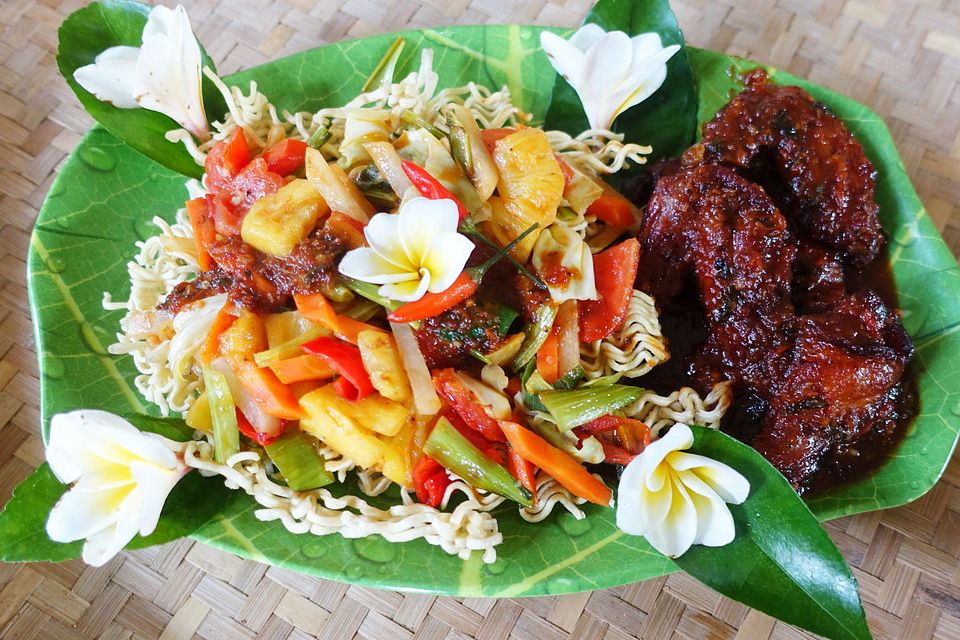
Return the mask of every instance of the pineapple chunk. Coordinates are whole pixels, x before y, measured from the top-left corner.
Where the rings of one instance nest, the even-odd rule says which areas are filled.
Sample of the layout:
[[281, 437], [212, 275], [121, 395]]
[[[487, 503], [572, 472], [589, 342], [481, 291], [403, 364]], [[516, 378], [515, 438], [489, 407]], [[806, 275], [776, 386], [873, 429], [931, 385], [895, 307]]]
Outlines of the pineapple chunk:
[[208, 433], [212, 433], [212, 419], [210, 410], [209, 399], [205, 390], [194, 402], [190, 407], [184, 418], [187, 425], [191, 428], [203, 431]]
[[382, 471], [383, 475], [393, 481], [407, 488], [412, 488], [413, 484], [412, 479], [412, 456], [413, 438], [417, 427], [415, 421], [409, 420], [398, 434], [387, 442], [384, 452], [384, 459]]
[[567, 163], [573, 176], [568, 185], [566, 185], [563, 194], [569, 205], [577, 214], [584, 214], [591, 204], [599, 198], [603, 193], [604, 189], [593, 179], [586, 175], [571, 163]]
[[306, 180], [298, 179], [290, 182], [275, 193], [263, 197], [256, 201], [244, 218], [241, 227], [241, 236], [244, 241], [262, 252], [276, 256], [285, 256], [314, 229], [319, 217], [328, 213], [329, 208], [317, 189]]
[[373, 394], [362, 399], [352, 403], [341, 398], [337, 408], [357, 423], [384, 436], [391, 437], [398, 433], [410, 417], [410, 412], [406, 406], [377, 394]]
[[367, 469], [381, 467], [384, 458], [385, 443], [374, 434], [361, 426], [352, 418], [342, 411], [344, 403], [350, 404], [338, 395], [331, 384], [304, 395], [299, 401], [306, 414], [300, 421], [301, 429], [317, 438], [361, 467]]
[[539, 229], [524, 238], [513, 250], [514, 257], [524, 263], [529, 257], [540, 231], [556, 219], [557, 208], [561, 201], [564, 188], [564, 181], [562, 173], [546, 135], [541, 129], [524, 128], [497, 141], [493, 153], [493, 158], [499, 170], [500, 177], [498, 190], [503, 206], [503, 210], [494, 205], [490, 228], [495, 239], [502, 245], [506, 245], [534, 223], [539, 223]]
[[290, 311], [265, 315], [263, 319], [269, 348], [274, 348], [282, 344], [299, 337], [316, 326], [301, 315], [299, 311]]
[[370, 376], [372, 384], [377, 391], [385, 397], [398, 402], [405, 403], [411, 398], [411, 388], [394, 339], [390, 334], [382, 331], [367, 330], [359, 332], [357, 336], [357, 344], [359, 348], [364, 366]]
[[244, 308], [239, 316], [232, 325], [219, 336], [218, 343], [220, 353], [225, 356], [245, 358], [252, 357], [254, 353], [267, 349], [267, 338], [263, 323], [258, 315]]

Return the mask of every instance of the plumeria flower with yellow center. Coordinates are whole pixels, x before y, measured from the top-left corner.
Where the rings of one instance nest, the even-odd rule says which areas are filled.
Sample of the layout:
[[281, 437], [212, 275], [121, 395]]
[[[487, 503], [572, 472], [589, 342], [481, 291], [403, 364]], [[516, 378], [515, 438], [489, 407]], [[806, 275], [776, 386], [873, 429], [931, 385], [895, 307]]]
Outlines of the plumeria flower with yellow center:
[[582, 27], [568, 41], [550, 32], [541, 32], [541, 45], [555, 68], [577, 92], [592, 129], [608, 129], [620, 114], [651, 96], [663, 83], [667, 75], [666, 62], [681, 48], [677, 45], [663, 46], [657, 33], [643, 33], [632, 38], [622, 31], [606, 32], [594, 23]]
[[704, 456], [685, 452], [694, 442], [693, 433], [687, 425], [676, 424], [660, 439], [647, 446], [641, 454], [628, 464], [621, 477], [618, 494], [617, 526], [626, 533], [643, 536], [656, 549], [669, 557], [679, 557], [694, 544], [716, 547], [726, 545], [734, 539], [736, 533], [733, 518], [726, 503], [739, 504], [746, 500], [750, 489], [748, 481], [739, 473], [727, 465]]
[[144, 536], [155, 531], [165, 499], [178, 481], [189, 469], [178, 455], [183, 446], [156, 434], [141, 431], [119, 416], [99, 410], [80, 410], [55, 415], [51, 421], [46, 457], [52, 471], [64, 484], [73, 484], [50, 512], [46, 526], [48, 537], [57, 542], [85, 541], [82, 553], [83, 561], [92, 566], [102, 566], [128, 544], [137, 533]]
[[342, 260], [338, 268], [342, 274], [362, 281], [380, 285], [379, 294], [387, 298], [403, 302], [418, 300], [427, 292], [438, 293], [450, 287], [463, 270], [474, 246], [468, 238], [458, 232], [459, 216], [456, 203], [449, 199], [432, 200], [416, 196], [403, 202], [397, 214], [377, 213], [363, 229], [369, 246], [350, 250]]
[[108, 102], [119, 108], [128, 109], [140, 107], [167, 115], [199, 139], [204, 140], [210, 136], [202, 98], [202, 59], [199, 45], [192, 31], [186, 11], [179, 4], [174, 10], [161, 6], [153, 7], [143, 30], [141, 47], [117, 46], [106, 49], [96, 57], [94, 64], [81, 67], [74, 72], [74, 79], [85, 89], [102, 101]]

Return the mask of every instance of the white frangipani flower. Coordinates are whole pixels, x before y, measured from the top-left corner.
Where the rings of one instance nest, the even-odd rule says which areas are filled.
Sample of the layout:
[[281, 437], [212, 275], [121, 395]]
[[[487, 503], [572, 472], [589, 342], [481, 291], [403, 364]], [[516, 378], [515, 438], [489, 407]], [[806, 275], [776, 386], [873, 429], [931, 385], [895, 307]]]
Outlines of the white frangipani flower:
[[97, 56], [94, 64], [78, 68], [74, 73], [74, 79], [85, 89], [101, 100], [125, 109], [140, 107], [165, 114], [173, 119], [199, 139], [208, 139], [209, 131], [202, 98], [202, 59], [199, 45], [192, 31], [186, 12], [179, 4], [174, 10], [161, 6], [153, 7], [143, 31], [141, 47], [119, 46], [108, 48]]
[[381, 285], [379, 294], [390, 299], [406, 302], [417, 300], [427, 292], [437, 293], [449, 288], [461, 273], [475, 245], [458, 231], [459, 217], [457, 204], [451, 199], [430, 200], [422, 197], [414, 197], [402, 203], [397, 214], [377, 213], [363, 229], [369, 246], [351, 250], [342, 259], [339, 269], [342, 274], [362, 281]]
[[84, 539], [82, 559], [91, 566], [102, 566], [121, 550], [138, 533], [145, 536], [155, 531], [165, 499], [178, 481], [189, 469], [177, 454], [181, 447], [176, 443], [156, 434], [140, 431], [121, 417], [99, 410], [80, 410], [55, 415], [51, 421], [49, 442], [46, 449], [46, 458], [54, 474], [63, 482], [72, 485], [50, 512], [46, 526], [47, 533], [52, 540], [63, 543]]
[[656, 549], [669, 557], [679, 557], [694, 544], [716, 547], [730, 543], [735, 537], [734, 521], [726, 503], [740, 504], [747, 498], [750, 488], [748, 481], [739, 473], [727, 465], [703, 456], [684, 452], [694, 441], [692, 430], [684, 424], [676, 424], [660, 439], [653, 442], [627, 466], [621, 477], [618, 494], [617, 526], [626, 533], [643, 536]]
[[550, 32], [541, 32], [541, 45], [554, 67], [577, 92], [592, 129], [608, 129], [620, 114], [651, 96], [663, 83], [667, 75], [666, 62], [681, 48], [677, 45], [663, 47], [659, 35], [651, 32], [631, 37], [621, 31], [606, 32], [596, 24], [588, 24], [579, 29], [568, 41]]

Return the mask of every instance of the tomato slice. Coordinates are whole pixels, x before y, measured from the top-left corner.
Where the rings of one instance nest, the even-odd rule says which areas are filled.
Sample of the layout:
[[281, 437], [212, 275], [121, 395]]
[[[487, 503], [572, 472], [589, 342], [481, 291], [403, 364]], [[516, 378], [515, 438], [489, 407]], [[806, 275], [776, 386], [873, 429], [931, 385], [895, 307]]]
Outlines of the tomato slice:
[[579, 302], [579, 337], [581, 342], [593, 342], [609, 335], [623, 324], [638, 269], [640, 248], [637, 239], [632, 238], [593, 256], [593, 265], [597, 290], [600, 296], [599, 300], [583, 300]]
[[269, 170], [282, 176], [286, 176], [293, 173], [304, 165], [307, 146], [306, 142], [287, 138], [267, 148], [261, 155], [265, 160]]
[[229, 140], [215, 143], [207, 154], [205, 162], [205, 169], [207, 176], [207, 186], [212, 191], [219, 191], [229, 188], [232, 181], [251, 160], [251, 152], [242, 128], [237, 128]]

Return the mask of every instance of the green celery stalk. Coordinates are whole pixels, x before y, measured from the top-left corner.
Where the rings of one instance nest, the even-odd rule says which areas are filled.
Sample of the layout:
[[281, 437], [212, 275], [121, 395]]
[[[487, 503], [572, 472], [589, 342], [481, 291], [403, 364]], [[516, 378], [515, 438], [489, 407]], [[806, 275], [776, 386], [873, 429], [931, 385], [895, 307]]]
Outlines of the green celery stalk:
[[524, 328], [525, 338], [523, 345], [514, 360], [513, 366], [514, 370], [520, 370], [534, 357], [539, 349], [548, 338], [558, 311], [556, 304], [544, 304], [536, 311], [535, 321]]
[[515, 319], [519, 316], [519, 312], [511, 307], [505, 306], [500, 306], [498, 313], [498, 333], [502, 336], [506, 336]]
[[209, 403], [213, 433], [214, 455], [215, 461], [224, 465], [230, 457], [239, 452], [239, 432], [234, 401], [224, 375], [211, 368], [203, 368], [203, 375]]
[[284, 478], [288, 487], [296, 491], [305, 491], [325, 486], [334, 482], [334, 476], [325, 469], [323, 457], [318, 453], [312, 442], [312, 438], [303, 432], [297, 431], [291, 431], [265, 446], [265, 450]]
[[553, 385], [555, 389], [566, 390], [575, 388], [578, 384], [585, 376], [585, 372], [582, 366], [578, 365], [563, 376]]
[[443, 466], [459, 476], [472, 486], [504, 496], [525, 506], [532, 505], [530, 492], [520, 486], [505, 468], [493, 462], [462, 435], [455, 428], [447, 419], [440, 417], [423, 446], [424, 453], [433, 458]]
[[436, 138], [441, 140], [447, 136], [444, 130], [429, 122], [421, 116], [408, 109], [401, 112], [401, 119], [405, 122], [415, 127], [425, 129]]
[[305, 343], [320, 337], [329, 336], [331, 333], [328, 328], [321, 326], [316, 326], [298, 336], [280, 344], [273, 348], [263, 351], [254, 354], [254, 360], [258, 367], [263, 367], [275, 362], [302, 354], [301, 346]]
[[568, 430], [620, 409], [638, 399], [645, 391], [641, 388], [616, 384], [605, 386], [567, 390], [547, 390], [540, 392], [540, 400], [556, 421], [559, 429]]

